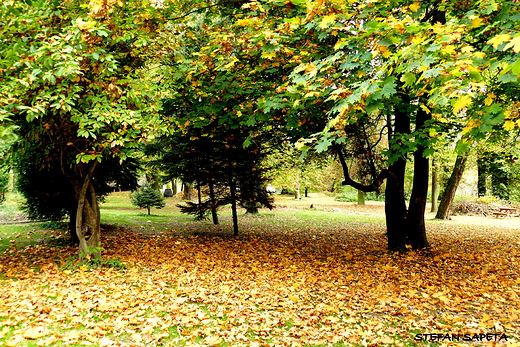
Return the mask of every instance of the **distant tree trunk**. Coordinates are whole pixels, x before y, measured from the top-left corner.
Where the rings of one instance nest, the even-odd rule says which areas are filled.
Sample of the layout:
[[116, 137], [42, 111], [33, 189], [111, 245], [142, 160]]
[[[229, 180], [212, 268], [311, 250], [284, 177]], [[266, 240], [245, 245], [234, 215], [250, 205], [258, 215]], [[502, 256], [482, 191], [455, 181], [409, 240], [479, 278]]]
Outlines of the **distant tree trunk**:
[[210, 180], [209, 183], [210, 203], [211, 207], [212, 219], [214, 225], [218, 225], [219, 224], [217, 210], [217, 204], [214, 187], [214, 183], [213, 180]]
[[172, 189], [172, 194], [175, 196], [178, 192], [177, 181], [176, 179], [172, 179], [171, 181]]
[[358, 190], [357, 193], [357, 204], [360, 205], [365, 205], [365, 192]]
[[[419, 144], [414, 153], [414, 168], [413, 187], [408, 210], [407, 223], [408, 239], [413, 249], [421, 249], [429, 247], [426, 235], [425, 219], [424, 219], [427, 200], [429, 172], [429, 159], [424, 153], [427, 148], [425, 145]], [[426, 124], [431, 118], [431, 114], [422, 109], [418, 109], [416, 116], [416, 131], [420, 131], [424, 132]]]
[[477, 161], [477, 173], [478, 177], [477, 182], [478, 197], [481, 197], [486, 196], [487, 192], [487, 176], [488, 172], [487, 170], [487, 166], [485, 163], [483, 158], [478, 158]]
[[306, 187], [304, 191], [304, 197], [306, 197], [307, 199], [308, 195], [308, 187]]
[[300, 184], [300, 182], [297, 182], [295, 186], [294, 194], [294, 198], [297, 200], [301, 199]]
[[230, 171], [229, 178], [230, 195], [231, 201], [232, 214], [233, 228], [233, 236], [238, 236], [239, 232], [238, 226], [237, 207], [236, 187], [236, 183], [231, 172]]
[[438, 165], [433, 162], [432, 165], [432, 180], [431, 185], [432, 189], [431, 198], [431, 212], [437, 212], [438, 208], [438, 168], [439, 170]]
[[184, 187], [182, 199], [185, 200], [189, 201], [193, 199], [193, 189], [192, 185], [188, 183], [184, 183]]
[[442, 195], [438, 210], [435, 218], [445, 220], [450, 219], [451, 212], [451, 208], [455, 195], [458, 186], [461, 180], [464, 171], [468, 156], [466, 153], [457, 156], [455, 164], [450, 177]]

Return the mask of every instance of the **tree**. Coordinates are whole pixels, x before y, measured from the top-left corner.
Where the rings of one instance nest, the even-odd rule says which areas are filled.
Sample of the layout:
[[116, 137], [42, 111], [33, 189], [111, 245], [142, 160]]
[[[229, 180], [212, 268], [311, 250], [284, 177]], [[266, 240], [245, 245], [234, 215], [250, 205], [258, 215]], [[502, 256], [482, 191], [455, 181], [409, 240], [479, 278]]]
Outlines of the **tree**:
[[[470, 139], [479, 139], [494, 126], [515, 127], [518, 116], [515, 105], [505, 100], [516, 100], [520, 59], [510, 51], [516, 49], [518, 23], [511, 14], [516, 13], [518, 5], [505, 1], [476, 4], [470, 8], [459, 4], [449, 4], [396, 1], [359, 6], [355, 3], [319, 1], [308, 6], [307, 14], [301, 21], [307, 39], [305, 59], [292, 73], [290, 82], [285, 86], [287, 102], [266, 97], [263, 105], [266, 109], [291, 107], [288, 118], [299, 119], [317, 104], [328, 109], [328, 113], [322, 117], [323, 132], [314, 135], [316, 150], [322, 151], [332, 148], [341, 156], [345, 174], [345, 183], [366, 191], [377, 189], [383, 180], [387, 180], [386, 190], [387, 222], [389, 250], [405, 251], [408, 244], [413, 248], [428, 247], [424, 224], [424, 210], [426, 201], [429, 165], [428, 158], [433, 152], [433, 143], [437, 138], [449, 136], [453, 138], [463, 135]], [[387, 168], [374, 177], [371, 184], [360, 184], [351, 179], [345, 160], [345, 125], [357, 124], [361, 118], [367, 123], [376, 124], [379, 115], [386, 115], [387, 121], [381, 124], [381, 135], [386, 132], [388, 139]], [[414, 156], [414, 179], [409, 207], [406, 206], [403, 189], [406, 160]]]
[[166, 204], [165, 199], [159, 191], [155, 189], [148, 185], [146, 185], [135, 191], [131, 196], [131, 200], [132, 204], [139, 207], [139, 208], [143, 208], [147, 209], [148, 216], [150, 215], [150, 211], [152, 207], [159, 209], [163, 208]]
[[0, 24], [4, 29], [0, 35], [0, 69], [3, 82], [0, 88], [0, 113], [5, 123], [15, 125], [19, 137], [17, 150], [21, 153], [39, 148], [40, 152], [33, 161], [38, 169], [59, 168], [71, 187], [77, 204], [75, 229], [79, 240], [79, 252], [82, 257], [90, 254], [99, 257], [100, 229], [99, 208], [93, 178], [100, 162], [109, 157], [124, 160], [131, 156], [137, 143], [145, 138], [160, 124], [152, 105], [145, 113], [148, 90], [152, 88], [137, 77], [143, 62], [139, 54], [147, 48], [146, 39], [156, 24], [157, 9], [138, 1], [91, 1], [87, 7], [80, 0], [64, 2], [29, 1], [25, 2], [3, 2], [0, 8]]

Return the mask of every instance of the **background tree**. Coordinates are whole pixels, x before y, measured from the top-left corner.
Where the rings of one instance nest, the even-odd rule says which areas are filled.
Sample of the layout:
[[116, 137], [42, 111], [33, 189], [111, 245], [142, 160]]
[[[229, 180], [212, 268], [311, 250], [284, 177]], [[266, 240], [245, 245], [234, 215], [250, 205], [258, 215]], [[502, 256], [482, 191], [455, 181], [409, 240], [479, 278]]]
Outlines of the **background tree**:
[[160, 192], [147, 184], [131, 194], [131, 200], [132, 204], [140, 208], [147, 209], [147, 213], [149, 216], [151, 212], [151, 208], [155, 208], [159, 209], [163, 208], [166, 204], [165, 199]]

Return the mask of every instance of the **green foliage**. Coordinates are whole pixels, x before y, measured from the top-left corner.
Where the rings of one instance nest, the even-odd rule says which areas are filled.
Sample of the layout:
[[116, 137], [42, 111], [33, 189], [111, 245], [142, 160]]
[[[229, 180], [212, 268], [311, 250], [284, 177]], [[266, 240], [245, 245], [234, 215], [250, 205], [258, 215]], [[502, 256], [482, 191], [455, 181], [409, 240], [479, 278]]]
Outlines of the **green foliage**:
[[[113, 268], [119, 270], [123, 270], [127, 269], [130, 265], [125, 263], [118, 259], [107, 259], [98, 257], [88, 258], [83, 258], [79, 261], [77, 256], [68, 257], [60, 267], [60, 271], [76, 272], [79, 271], [89, 271], [93, 269], [104, 268]], [[101, 246], [91, 251], [96, 253], [104, 250]]]
[[144, 208], [148, 210], [148, 215], [150, 215], [150, 210], [154, 207], [161, 210], [165, 205], [165, 198], [161, 195], [160, 191], [154, 189], [148, 185], [145, 185], [130, 195], [132, 204], [140, 208]]

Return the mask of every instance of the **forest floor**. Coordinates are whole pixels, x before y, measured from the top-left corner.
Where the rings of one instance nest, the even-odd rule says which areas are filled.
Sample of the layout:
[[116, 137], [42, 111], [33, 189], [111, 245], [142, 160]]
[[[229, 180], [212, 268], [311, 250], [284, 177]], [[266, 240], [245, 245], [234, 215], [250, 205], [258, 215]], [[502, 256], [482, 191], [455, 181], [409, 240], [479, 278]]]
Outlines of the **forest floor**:
[[[75, 259], [76, 248], [64, 244], [61, 230], [49, 231], [44, 237], [22, 247], [15, 244], [0, 256], [0, 345], [11, 346], [394, 346], [519, 346], [520, 339], [520, 218], [497, 219], [492, 217], [456, 216], [450, 221], [435, 221], [430, 213], [426, 217], [430, 250], [399, 255], [387, 252], [383, 207], [381, 203], [369, 202], [364, 206], [336, 202], [323, 196], [295, 201], [289, 198], [278, 198], [278, 208], [255, 216], [239, 216], [240, 235], [232, 238], [229, 213], [222, 211], [219, 225], [176, 218], [158, 222], [160, 215], [142, 217], [142, 222], [131, 225], [103, 221], [103, 261], [80, 264]], [[130, 220], [136, 209], [118, 209], [121, 220]]]

